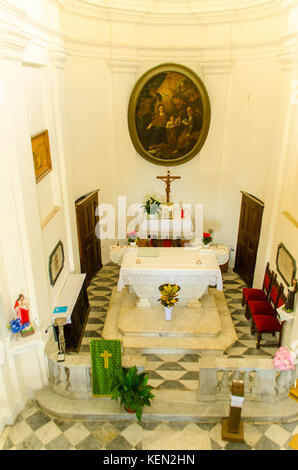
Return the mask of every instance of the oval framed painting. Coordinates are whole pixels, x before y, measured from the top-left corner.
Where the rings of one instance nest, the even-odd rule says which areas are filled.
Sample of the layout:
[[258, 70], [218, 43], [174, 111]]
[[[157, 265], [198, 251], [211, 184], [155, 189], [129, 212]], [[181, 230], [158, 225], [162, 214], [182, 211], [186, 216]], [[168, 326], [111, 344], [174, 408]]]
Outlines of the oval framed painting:
[[210, 103], [207, 91], [201, 79], [191, 70], [184, 66], [170, 63], [156, 66], [144, 74], [136, 83], [131, 94], [128, 109], [128, 123], [131, 140], [137, 152], [145, 159], [157, 165], [178, 165], [188, 161], [198, 154], [204, 144], [208, 134], [210, 122]]

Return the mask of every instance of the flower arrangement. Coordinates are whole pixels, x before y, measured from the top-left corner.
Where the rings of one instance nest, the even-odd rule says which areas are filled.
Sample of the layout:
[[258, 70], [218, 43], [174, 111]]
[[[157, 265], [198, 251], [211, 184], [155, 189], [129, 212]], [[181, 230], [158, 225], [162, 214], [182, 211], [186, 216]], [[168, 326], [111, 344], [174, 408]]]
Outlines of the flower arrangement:
[[11, 320], [8, 327], [11, 331], [11, 332], [15, 334], [21, 332], [30, 325], [28, 324], [30, 323], [26, 323], [22, 324], [20, 318], [16, 318], [16, 319]]
[[138, 235], [137, 237], [137, 232], [135, 231], [132, 232], [127, 234], [127, 236], [128, 242], [132, 242], [133, 243], [138, 241], [139, 239]]
[[163, 305], [166, 307], [172, 307], [180, 300], [177, 298], [177, 294], [181, 287], [175, 284], [164, 284], [158, 287], [161, 293], [161, 297], [157, 300], [161, 302], [162, 306]]
[[146, 200], [145, 204], [142, 205], [142, 207], [146, 213], [152, 215], [156, 214], [161, 210], [160, 208], [161, 202], [154, 198], [156, 197], [152, 196]]
[[291, 370], [295, 369], [294, 360], [294, 356], [287, 347], [280, 347], [277, 351], [273, 359], [273, 363], [274, 367], [280, 370]]
[[211, 243], [212, 239], [211, 234], [207, 232], [204, 232], [203, 234], [202, 241], [204, 245], [208, 245], [207, 244]]

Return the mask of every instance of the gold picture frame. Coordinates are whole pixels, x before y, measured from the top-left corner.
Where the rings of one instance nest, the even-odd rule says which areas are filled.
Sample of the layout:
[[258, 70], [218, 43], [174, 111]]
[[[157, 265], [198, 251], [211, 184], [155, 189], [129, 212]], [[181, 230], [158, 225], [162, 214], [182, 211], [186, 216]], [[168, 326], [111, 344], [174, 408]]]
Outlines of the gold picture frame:
[[204, 144], [208, 134], [210, 123], [210, 103], [207, 91], [201, 79], [191, 69], [178, 64], [166, 63], [157, 66], [149, 70], [138, 80], [133, 89], [130, 97], [128, 109], [128, 124], [131, 140], [138, 154], [148, 161], [158, 165], [180, 165], [190, 160], [200, 151]]
[[49, 141], [48, 130], [41, 131], [43, 132], [35, 134], [31, 138], [31, 143], [32, 147], [33, 159], [35, 173], [36, 183], [42, 180], [52, 169]]

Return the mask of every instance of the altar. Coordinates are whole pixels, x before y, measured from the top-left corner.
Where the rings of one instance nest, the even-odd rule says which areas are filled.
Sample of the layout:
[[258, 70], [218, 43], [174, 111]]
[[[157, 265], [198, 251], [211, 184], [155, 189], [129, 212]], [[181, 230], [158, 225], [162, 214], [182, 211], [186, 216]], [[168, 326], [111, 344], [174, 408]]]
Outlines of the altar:
[[138, 297], [137, 306], [141, 308], [149, 307], [158, 303], [159, 293], [159, 286], [165, 283], [176, 284], [180, 286], [179, 297], [179, 305], [185, 305], [191, 308], [199, 308], [200, 304], [199, 300], [204, 294], [208, 292], [208, 286], [213, 286], [222, 291], [222, 276], [215, 255], [207, 253], [203, 253], [195, 247], [177, 248], [170, 248], [139, 248], [124, 254], [120, 271], [117, 289], [121, 291], [125, 286], [129, 286]]
[[194, 230], [193, 225], [191, 219], [189, 219], [174, 217], [176, 218], [168, 219], [159, 218], [155, 219], [144, 219], [140, 225], [139, 236], [142, 239], [153, 238], [166, 239], [180, 239], [191, 240], [194, 235]]

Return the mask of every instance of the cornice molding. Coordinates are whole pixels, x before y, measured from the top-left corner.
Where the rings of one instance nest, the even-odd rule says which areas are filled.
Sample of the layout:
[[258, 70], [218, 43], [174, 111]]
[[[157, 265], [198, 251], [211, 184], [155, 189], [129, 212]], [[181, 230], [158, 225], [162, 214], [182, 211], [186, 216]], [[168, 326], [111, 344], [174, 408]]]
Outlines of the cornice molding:
[[8, 60], [18, 61], [22, 61], [22, 55], [24, 51], [27, 47], [30, 41], [31, 37], [27, 34], [20, 30], [16, 28], [9, 27], [6, 25], [3, 29], [0, 22], [0, 58]]
[[[110, 57], [110, 50], [117, 51], [116, 57], [121, 60], [129, 60], [133, 57], [136, 61], [166, 60], [196, 62], [206, 62], [206, 68], [210, 69], [218, 63], [217, 70], [224, 70], [225, 64], [233, 62], [237, 60], [253, 60], [271, 58], [275, 59], [280, 52], [283, 46], [283, 41], [280, 39], [275, 41], [259, 42], [253, 42], [245, 44], [240, 43], [214, 44], [205, 44], [185, 46], [170, 45], [166, 46], [139, 46], [128, 44], [114, 44], [98, 41], [92, 41], [80, 40], [69, 36], [65, 38], [65, 49], [70, 56], [78, 57], [99, 58], [105, 58]], [[210, 63], [210, 68], [207, 64]]]
[[218, 23], [241, 21], [247, 21], [279, 15], [287, 11], [296, 4], [296, 0], [243, 0], [239, 1], [227, 0], [212, 0], [212, 2], [204, 0], [193, 0], [172, 2], [164, 0], [157, 1], [151, 0], [125, 0], [125, 3], [121, 0], [54, 0], [60, 7], [66, 11], [82, 16], [96, 18], [102, 20], [148, 24], [164, 24], [179, 25]]
[[199, 64], [203, 71], [204, 75], [228, 75], [232, 67], [232, 60], [229, 58], [225, 60], [222, 59], [216, 60], [203, 61], [199, 63]]
[[282, 50], [276, 54], [279, 60], [282, 71], [298, 71], [298, 30], [297, 32], [293, 32], [283, 36], [282, 38], [283, 44]]
[[115, 57], [111, 57], [111, 58], [107, 60], [107, 62], [109, 66], [113, 73], [136, 73], [137, 68], [140, 64], [140, 62], [134, 58], [130, 58], [124, 59]]
[[[57, 49], [57, 44], [59, 43], [60, 56], [62, 52], [65, 34], [58, 29], [51, 28], [44, 24], [36, 20], [29, 17], [24, 10], [12, 4], [7, 0], [1, 0], [0, 7], [0, 56], [13, 60], [21, 60], [26, 64], [40, 67], [46, 64], [35, 62], [34, 58], [30, 59], [30, 53], [27, 54], [26, 47], [31, 46], [41, 48], [45, 51], [51, 51], [52, 55], [54, 50]], [[21, 57], [25, 52], [25, 58]]]

